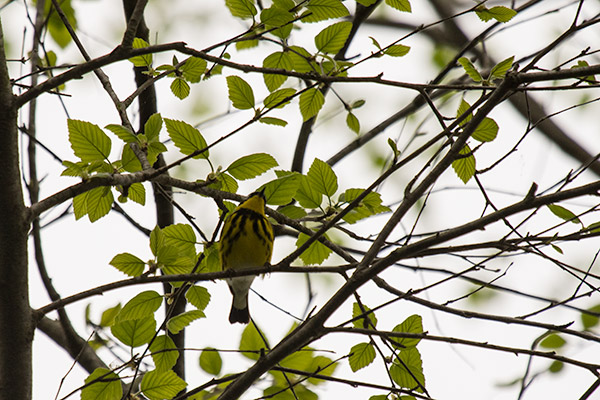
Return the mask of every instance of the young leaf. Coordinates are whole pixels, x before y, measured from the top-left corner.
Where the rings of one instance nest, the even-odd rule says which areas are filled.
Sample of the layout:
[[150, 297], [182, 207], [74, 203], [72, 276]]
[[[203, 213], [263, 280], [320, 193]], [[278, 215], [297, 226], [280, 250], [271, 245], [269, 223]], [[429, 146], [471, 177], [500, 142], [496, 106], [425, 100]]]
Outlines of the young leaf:
[[393, 45], [389, 47], [382, 53], [394, 57], [402, 57], [406, 55], [410, 51], [410, 47], [409, 46], [401, 45]]
[[486, 116], [471, 135], [472, 138], [481, 142], [490, 142], [494, 140], [497, 136], [499, 128], [496, 122], [492, 119]]
[[207, 62], [203, 59], [195, 57], [189, 57], [180, 69], [183, 74], [183, 77], [189, 82], [194, 83], [198, 83], [206, 70], [207, 66]]
[[165, 238], [161, 228], [158, 225], [151, 231], [150, 236], [150, 248], [153, 255], [156, 256], [158, 255], [160, 249], [164, 246]]
[[291, 98], [296, 92], [296, 90], [292, 88], [284, 88], [273, 92], [268, 95], [263, 102], [266, 108], [281, 108], [288, 104]]
[[334, 195], [338, 188], [337, 176], [330, 166], [322, 160], [315, 158], [306, 176], [310, 185], [318, 192], [330, 197]]
[[110, 400], [121, 399], [123, 395], [122, 385], [118, 375], [108, 369], [99, 367], [94, 370], [85, 380], [85, 385], [81, 391], [81, 400]]
[[[581, 315], [581, 319], [584, 329], [584, 330], [588, 330], [598, 324], [600, 320], [600, 317], [588, 313], [582, 312]], [[586, 310], [588, 311], [596, 314], [600, 313], [600, 304], [598, 304]]]
[[182, 78], [176, 77], [172, 82], [170, 86], [171, 91], [175, 96], [181, 100], [182, 100], [188, 97], [190, 93], [190, 87], [188, 83]]
[[270, 125], [285, 127], [288, 124], [287, 121], [278, 118], [268, 117], [264, 117], [259, 119], [259, 122]]
[[287, 175], [282, 175], [264, 185], [264, 193], [268, 204], [273, 205], [285, 205], [290, 203], [295, 195], [300, 184], [301, 175], [297, 173], [291, 173]]
[[142, 183], [136, 182], [138, 183], [134, 183], [130, 186], [129, 187], [128, 192], [128, 196], [127, 197], [133, 201], [141, 205], [145, 205], [145, 188]]
[[476, 82], [481, 82], [483, 79], [481, 75], [469, 59], [465, 57], [460, 57], [458, 61], [472, 80]]
[[313, 56], [305, 49], [299, 46], [290, 46], [289, 50], [290, 50], [289, 54], [292, 62], [294, 71], [301, 73], [305, 73], [316, 72], [317, 69], [313, 61]]
[[120, 271], [130, 276], [138, 276], [142, 274], [145, 268], [146, 263], [134, 255], [127, 253], [122, 253], [115, 256], [109, 263], [109, 264], [113, 266]]
[[152, 338], [153, 338], [156, 331], [156, 322], [152, 315], [149, 317], [140, 319], [128, 320], [114, 324], [111, 328], [111, 333], [120, 341], [127, 346], [134, 348], [149, 343]]
[[517, 13], [516, 11], [506, 7], [502, 6], [496, 6], [488, 9], [483, 5], [479, 5], [475, 11], [478, 17], [484, 22], [494, 19], [500, 22], [504, 23], [510, 21]]
[[232, 102], [233, 107], [241, 110], [254, 108], [255, 103], [253, 91], [250, 85], [246, 81], [241, 78], [237, 76], [229, 76], [226, 78], [228, 89], [229, 97]]
[[[263, 67], [266, 68], [282, 69], [287, 70], [292, 70], [293, 66], [291, 58], [287, 52], [275, 52], [266, 57], [263, 61]], [[287, 80], [287, 76], [283, 75], [273, 74], [264, 74], [263, 76], [265, 84], [270, 92], [272, 92], [277, 89]]]
[[563, 347], [566, 343], [565, 339], [561, 336], [557, 334], [551, 334], [548, 336], [540, 342], [540, 346], [544, 348], [551, 349], [555, 349]]
[[350, 111], [347, 115], [346, 119], [346, 123], [349, 128], [357, 134], [359, 134], [360, 130], [360, 123], [357, 117], [351, 112]]
[[[377, 319], [374, 312], [370, 312], [361, 318], [357, 319], [352, 322], [355, 328], [372, 329], [377, 326]], [[357, 302], [353, 303], [352, 317], [353, 319], [359, 316], [364, 314], [361, 308]], [[369, 312], [371, 309], [363, 305], [365, 312]]]
[[299, 202], [302, 207], [314, 209], [320, 207], [322, 200], [322, 193], [314, 188], [311, 184], [306, 176], [301, 176], [299, 184], [294, 198]]
[[[462, 99], [460, 104], [457, 110], [457, 118], [461, 116], [467, 112], [471, 106], [470, 104], [463, 99]], [[462, 121], [461, 119], [460, 125], [462, 126], [469, 122], [472, 118], [472, 113], [469, 113]]]
[[145, 373], [140, 384], [140, 389], [147, 398], [151, 400], [159, 400], [172, 399], [181, 391], [186, 388], [187, 384], [172, 370], [165, 371], [153, 370]]
[[409, 0], [385, 0], [385, 3], [394, 8], [400, 11], [404, 12], [408, 12], [410, 13], [412, 11], [411, 6]]
[[[407, 333], [420, 334], [424, 332], [422, 322], [422, 316], [414, 314], [408, 317], [402, 323], [395, 326], [392, 331], [400, 333]], [[417, 338], [394, 338], [392, 344], [396, 348], [402, 352], [408, 348], [415, 347], [419, 343], [421, 339]]]
[[248, 324], [242, 333], [239, 348], [243, 355], [248, 358], [255, 361], [259, 359], [261, 354], [265, 349], [265, 347], [269, 349], [268, 342], [265, 346], [263, 339], [257, 330], [254, 324]]
[[108, 327], [112, 326], [115, 322], [116, 315], [120, 312], [121, 308], [121, 304], [120, 303], [115, 306], [107, 309], [102, 312], [100, 321], [99, 325], [102, 327]]
[[155, 291], [150, 290], [139, 293], [123, 306], [116, 318], [116, 322], [119, 323], [128, 320], [145, 318], [154, 314], [161, 305], [163, 297]]
[[137, 135], [127, 128], [121, 125], [111, 124], [104, 127], [113, 133], [122, 140], [126, 143], [137, 143], [138, 141]]
[[[165, 118], [164, 120], [166, 125], [167, 131], [174, 144], [183, 154], [188, 155], [206, 148], [207, 146], [206, 142], [201, 133], [197, 129], [183, 121], [174, 120]], [[209, 154], [208, 149], [199, 154], [193, 157], [195, 158], [208, 158]]]
[[324, 103], [324, 97], [320, 90], [315, 88], [311, 88], [303, 92], [299, 97], [299, 105], [301, 113], [303, 117], [303, 121], [306, 121], [311, 118], [316, 116], [322, 107]]
[[200, 310], [191, 310], [171, 318], [167, 323], [167, 328], [173, 335], [178, 333], [192, 322], [197, 319], [206, 317], [205, 313]]
[[[134, 56], [128, 60], [133, 63], [135, 67], [145, 68], [151, 66], [153, 58], [152, 53], [138, 56]], [[135, 37], [132, 44], [133, 49], [138, 49], [148, 47], [149, 43], [142, 39]]]
[[[413, 347], [399, 353], [399, 357], [403, 364], [395, 362], [391, 366], [389, 371], [392, 378], [400, 387], [405, 388], [413, 389], [420, 393], [424, 393], [425, 381], [423, 370], [421, 356], [416, 347]], [[407, 372], [407, 367], [411, 371]]]
[[351, 348], [350, 353], [348, 360], [353, 373], [367, 366], [373, 362], [376, 355], [375, 350], [372, 344], [368, 343], [359, 343]]
[[252, 1], [250, 0], [225, 0], [225, 4], [230, 11], [233, 16], [243, 19], [253, 18], [257, 13], [257, 11]]
[[321, 53], [335, 54], [344, 46], [352, 28], [352, 23], [348, 21], [345, 21], [336, 23], [325, 28], [319, 33], [315, 37], [314, 41], [317, 48]]
[[582, 223], [574, 213], [567, 209], [559, 205], [553, 204], [551, 204], [547, 206], [553, 214], [557, 216], [565, 221], [569, 221], [573, 223], [580, 224]]
[[244, 180], [253, 178], [262, 174], [272, 168], [278, 165], [277, 161], [270, 155], [266, 153], [257, 153], [242, 157], [233, 162], [226, 170], [230, 174], [235, 178], [239, 180]]
[[188, 302], [200, 310], [204, 310], [209, 303], [211, 298], [210, 294], [207, 289], [201, 286], [194, 286], [196, 285], [190, 287], [186, 293], [186, 298]]
[[[300, 258], [305, 265], [319, 265], [323, 263], [331, 254], [332, 250], [317, 240], [312, 243], [300, 256]], [[296, 246], [299, 247], [305, 243], [308, 240], [309, 236], [303, 233], [300, 233], [296, 242]]]
[[194, 231], [190, 225], [181, 223], [170, 225], [162, 229], [164, 238], [164, 245], [173, 246], [179, 249], [181, 255], [184, 255], [195, 259], [196, 253], [195, 245], [197, 241]]
[[70, 119], [66, 122], [68, 123], [69, 139], [70, 143], [75, 155], [80, 158], [82, 162], [107, 161], [111, 150], [111, 140], [98, 126], [89, 122]]
[[344, 6], [340, 0], [310, 0], [306, 6], [306, 7], [310, 13], [305, 14], [302, 19], [302, 22], [306, 22], [310, 23], [335, 18], [341, 18], [349, 15], [348, 9]]
[[508, 71], [512, 67], [514, 60], [514, 56], [512, 56], [495, 65], [491, 70], [488, 78], [491, 82], [496, 79], [503, 79]]
[[97, 187], [87, 192], [86, 207], [87, 212], [90, 222], [94, 222], [101, 218], [109, 213], [114, 201], [114, 198], [110, 187]]
[[176, 363], [179, 356], [177, 349], [172, 339], [166, 335], [160, 335], [155, 338], [149, 349], [157, 371], [166, 371], [171, 369]]
[[222, 367], [222, 360], [220, 356], [219, 352], [212, 348], [209, 348], [202, 351], [199, 360], [200, 367], [206, 372], [212, 375], [217, 376], [219, 375]]
[[459, 154], [463, 157], [457, 159], [452, 162], [452, 166], [455, 172], [460, 179], [466, 184], [471, 178], [475, 174], [476, 166], [475, 157], [471, 154], [471, 150], [467, 144], [460, 150]]

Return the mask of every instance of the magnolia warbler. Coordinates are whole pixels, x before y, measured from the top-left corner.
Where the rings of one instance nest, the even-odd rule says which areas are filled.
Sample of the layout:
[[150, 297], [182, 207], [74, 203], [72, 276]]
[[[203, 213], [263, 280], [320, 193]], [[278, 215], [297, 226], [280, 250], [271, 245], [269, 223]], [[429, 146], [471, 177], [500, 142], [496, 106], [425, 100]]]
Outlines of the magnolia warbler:
[[[270, 263], [273, 247], [273, 229], [264, 212], [266, 202], [263, 190], [251, 193], [246, 200], [237, 207], [225, 220], [220, 239], [220, 254], [222, 269], [226, 270], [231, 269], [236, 270], [260, 267]], [[255, 276], [245, 276], [226, 279], [233, 297], [229, 320], [232, 324], [237, 322], [247, 324], [250, 319], [248, 304], [248, 293]]]

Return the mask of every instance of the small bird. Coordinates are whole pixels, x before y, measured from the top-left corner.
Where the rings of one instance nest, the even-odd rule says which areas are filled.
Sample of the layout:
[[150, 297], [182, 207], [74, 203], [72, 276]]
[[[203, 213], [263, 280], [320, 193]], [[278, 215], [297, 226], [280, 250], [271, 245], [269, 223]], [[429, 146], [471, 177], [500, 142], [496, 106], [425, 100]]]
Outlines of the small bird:
[[[261, 267], [269, 263], [271, 259], [274, 239], [272, 226], [265, 215], [265, 200], [264, 189], [257, 192], [251, 193], [246, 200], [237, 207], [225, 220], [220, 239], [220, 257], [223, 270], [236, 270]], [[229, 319], [230, 323], [249, 323], [250, 317], [248, 306], [248, 293], [255, 276], [244, 276], [226, 279], [233, 297]]]

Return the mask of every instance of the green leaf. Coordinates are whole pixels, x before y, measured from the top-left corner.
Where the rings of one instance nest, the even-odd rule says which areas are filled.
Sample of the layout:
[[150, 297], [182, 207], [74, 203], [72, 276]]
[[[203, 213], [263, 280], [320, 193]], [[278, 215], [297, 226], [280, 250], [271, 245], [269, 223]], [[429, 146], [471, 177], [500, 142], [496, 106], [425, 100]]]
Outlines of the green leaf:
[[292, 219], [299, 219], [305, 217], [307, 214], [305, 210], [301, 207], [300, 207], [293, 205], [288, 205], [278, 209], [278, 212]]
[[557, 349], [563, 347], [566, 343], [565, 339], [561, 336], [557, 334], [551, 334], [548, 336], [540, 342], [540, 346], [544, 348], [553, 349]]
[[376, 0], [356, 0], [356, 2], [366, 7], [367, 7], [376, 3], [378, 1]]
[[514, 60], [514, 56], [512, 56], [495, 65], [491, 70], [488, 78], [491, 82], [496, 79], [503, 79], [508, 71], [512, 67]]
[[202, 351], [199, 360], [200, 367], [206, 372], [212, 375], [217, 376], [219, 375], [222, 367], [222, 360], [220, 356], [219, 352], [212, 348], [209, 348]]
[[246, 81], [236, 75], [226, 77], [228, 89], [229, 98], [232, 102], [233, 107], [241, 110], [254, 108], [255, 102], [253, 91], [250, 85]]
[[[592, 75], [594, 74], [579, 78], [580, 79], [591, 85], [597, 83], [595, 75]], [[584, 60], [578, 60], [577, 64], [572, 66], [571, 69], [582, 68], [588, 67], [590, 66], [588, 62]]]
[[[581, 320], [585, 331], [599, 324], [600, 318], [600, 317], [586, 313], [581, 313]], [[588, 309], [589, 312], [596, 313], [600, 313], [600, 304], [598, 304]]]
[[232, 193], [237, 193], [238, 188], [239, 186], [236, 180], [230, 175], [226, 173], [221, 173], [216, 176], [217, 181], [209, 185], [209, 187], [220, 190], [225, 191]]
[[90, 222], [94, 222], [101, 218], [109, 213], [114, 201], [114, 198], [110, 187], [97, 187], [87, 192], [86, 207], [87, 212]]
[[307, 174], [308, 183], [317, 191], [329, 197], [334, 195], [338, 188], [337, 176], [330, 166], [322, 160], [315, 158]]
[[316, 35], [314, 40], [317, 48], [320, 52], [331, 54], [335, 54], [344, 46], [352, 28], [352, 23], [348, 21], [342, 21], [329, 26]]
[[145, 262], [140, 259], [134, 255], [127, 253], [122, 253], [115, 256], [114, 258], [108, 263], [120, 271], [130, 276], [138, 276], [142, 274], [145, 268]]
[[[377, 326], [377, 319], [373, 311], [365, 316], [353, 321], [353, 326], [357, 328], [372, 329]], [[353, 305], [352, 317], [353, 319], [359, 316], [364, 314], [361, 308], [356, 301]], [[366, 312], [370, 311], [371, 309], [363, 304]]]
[[282, 39], [286, 39], [290, 34], [293, 28], [293, 24], [294, 14], [288, 11], [295, 6], [283, 8], [274, 4], [273, 6], [263, 10], [260, 15], [261, 21], [265, 26], [265, 28], [271, 30], [270, 33]]
[[116, 322], [118, 323], [129, 320], [146, 318], [154, 314], [160, 307], [163, 299], [161, 295], [155, 291], [150, 290], [139, 293], [127, 303], [125, 304], [116, 318]]
[[320, 207], [322, 200], [322, 194], [315, 189], [311, 184], [306, 176], [301, 176], [300, 180], [300, 184], [298, 188], [294, 197], [300, 204], [303, 208], [310, 208], [312, 209]]
[[194, 231], [190, 225], [181, 223], [170, 225], [162, 229], [164, 237], [164, 245], [173, 246], [180, 250], [180, 254], [193, 258], [196, 256], [196, 251], [195, 247], [197, 240]]
[[133, 201], [141, 205], [145, 205], [145, 197], [146, 191], [145, 193], [145, 188], [142, 183], [137, 182], [130, 185], [128, 191], [128, 195], [127, 197]]
[[182, 100], [188, 97], [190, 93], [190, 87], [188, 83], [182, 78], [177, 77], [177, 78], [173, 80], [170, 86], [171, 91], [175, 96], [181, 100]]
[[225, 4], [230, 11], [233, 16], [243, 19], [253, 18], [258, 13], [252, 1], [250, 0], [225, 0]]
[[[72, 42], [72, 38], [64, 23], [51, 2], [50, 3], [46, 2], [45, 5], [44, 16], [48, 18], [47, 23], [48, 31], [53, 39], [61, 48], [65, 48]], [[60, 2], [60, 6], [63, 12], [72, 27], [76, 32], [78, 26], [76, 16], [70, 0]]]
[[151, 344], [149, 349], [157, 371], [166, 371], [171, 369], [176, 364], [179, 354], [176, 346], [172, 339], [166, 335], [161, 335], [156, 337], [154, 341]]
[[122, 140], [126, 143], [137, 143], [138, 139], [135, 133], [125, 126], [113, 124], [110, 124], [104, 127], [113, 133]]
[[270, 125], [280, 126], [283, 127], [287, 126], [288, 122], [282, 119], [270, 117], [264, 117], [259, 119], [259, 122]]
[[564, 367], [564, 363], [560, 361], [556, 360], [554, 360], [551, 364], [548, 370], [552, 373], [556, 373], [560, 372], [563, 368]]
[[476, 165], [475, 158], [471, 152], [471, 150], [467, 144], [460, 150], [459, 154], [463, 156], [469, 154], [468, 156], [464, 157], [458, 158], [452, 162], [452, 166], [455, 172], [460, 179], [466, 184], [471, 178], [474, 174], [476, 170]]
[[[404, 365], [394, 361], [389, 371], [392, 378], [401, 388], [413, 389], [420, 393], [424, 393], [422, 387], [425, 387], [425, 379], [423, 371], [421, 356], [416, 347], [412, 347], [400, 352], [399, 357], [402, 361]], [[411, 371], [409, 373], [406, 368]]]
[[[305, 265], [320, 265], [329, 257], [332, 252], [333, 251], [317, 240], [312, 243], [300, 256], [300, 258]], [[299, 247], [303, 244], [308, 240], [309, 236], [303, 233], [300, 233], [296, 242], [296, 246]]]
[[385, 0], [385, 3], [394, 8], [400, 11], [405, 12], [412, 12], [411, 5], [409, 1], [410, 0]]
[[253, 178], [262, 174], [272, 168], [278, 165], [277, 161], [270, 155], [266, 153], [257, 153], [241, 157], [234, 162], [225, 170], [238, 180], [244, 180]]
[[206, 70], [207, 66], [207, 62], [203, 59], [196, 57], [189, 57], [184, 64], [180, 68], [184, 78], [189, 82], [194, 83], [200, 82], [202, 74], [204, 74]]
[[266, 97], [263, 103], [266, 108], [281, 108], [288, 104], [292, 97], [296, 92], [296, 90], [292, 88], [285, 88], [278, 90], [271, 93]]
[[285, 175], [281, 174], [278, 178], [269, 182], [263, 186], [266, 200], [267, 198], [267, 203], [271, 205], [285, 205], [291, 202], [299, 187], [302, 175], [295, 172]]
[[[263, 62], [263, 68], [269, 68], [291, 70], [293, 66], [292, 61], [288, 53], [284, 52], [275, 52], [266, 57]], [[287, 76], [283, 75], [273, 74], [264, 74], [263, 76], [265, 84], [270, 92], [271, 92], [277, 89], [287, 80]]]
[[[358, 207], [353, 208], [343, 219], [347, 222], [352, 224], [364, 218], [380, 213], [392, 211], [389, 207], [382, 205], [381, 194], [372, 191], [371, 193], [367, 194], [360, 203]], [[361, 189], [352, 188], [347, 190], [340, 195], [340, 201], [349, 203], [358, 197], [365, 189]]]
[[301, 22], [311, 23], [334, 18], [341, 18], [349, 15], [348, 9], [344, 6], [340, 0], [310, 0], [306, 7], [310, 13], [306, 13]]
[[394, 57], [402, 57], [406, 55], [410, 51], [410, 47], [409, 46], [401, 45], [393, 45], [389, 47], [382, 53]]
[[[174, 120], [165, 118], [164, 120], [166, 125], [167, 131], [174, 144], [180, 150], [182, 154], [189, 155], [201, 150], [206, 149], [207, 145], [205, 140], [202, 135], [197, 129], [183, 121]], [[209, 151], [205, 150], [200, 154], [194, 156], [195, 159], [202, 158], [208, 159]]]
[[153, 370], [145, 373], [140, 384], [140, 388], [144, 395], [151, 400], [160, 400], [171, 399], [188, 386], [184, 380], [182, 380], [173, 370], [163, 371]]
[[152, 338], [153, 338], [156, 331], [156, 322], [152, 315], [149, 317], [140, 319], [128, 320], [114, 324], [111, 328], [111, 333], [120, 341], [127, 346], [134, 348], [149, 343]]
[[360, 123], [358, 119], [352, 112], [348, 112], [346, 119], [346, 123], [349, 128], [357, 134], [361, 133], [360, 132]]
[[459, 64], [463, 67], [465, 71], [472, 80], [476, 82], [481, 82], [483, 79], [481, 75], [469, 59], [465, 57], [462, 57], [458, 59]]
[[78, 220], [87, 214], [87, 198], [90, 192], [86, 192], [81, 194], [74, 197], [73, 200], [73, 209], [76, 220]]
[[165, 238], [161, 228], [157, 225], [151, 232], [150, 235], [150, 248], [154, 256], [157, 256], [159, 251], [164, 245]]
[[290, 46], [289, 50], [290, 50], [289, 54], [293, 64], [293, 68], [296, 72], [303, 73], [307, 73], [316, 72], [317, 69], [313, 60], [314, 57], [305, 49], [299, 46]]
[[162, 128], [163, 122], [162, 117], [160, 113], [155, 113], [150, 116], [146, 122], [144, 126], [144, 133], [149, 143], [156, 142], [159, 140], [159, 135]]
[[[128, 60], [133, 63], [135, 67], [139, 67], [143, 68], [148, 67], [152, 65], [153, 55], [151, 53], [142, 55], [134, 56]], [[142, 39], [136, 37], [133, 41], [132, 46], [134, 49], [138, 49], [148, 47], [149, 43]]]
[[499, 128], [496, 122], [492, 119], [486, 116], [471, 135], [472, 138], [481, 142], [490, 142], [494, 140], [497, 136]]
[[547, 206], [553, 214], [566, 221], [578, 224], [581, 224], [581, 222], [577, 216], [574, 213], [567, 209], [559, 205], [553, 204], [551, 204]]
[[107, 309], [101, 314], [101, 319], [99, 325], [102, 327], [107, 327], [111, 326], [115, 323], [115, 319], [117, 315], [121, 309], [121, 305], [120, 303], [115, 306]]
[[127, 143], [123, 148], [122, 152], [121, 161], [122, 167], [125, 171], [130, 172], [136, 172], [142, 170], [141, 164], [133, 151]]
[[[463, 99], [462, 99], [457, 111], [457, 118], [461, 116], [467, 112], [471, 106], [470, 104]], [[472, 113], [469, 113], [460, 123], [461, 127], [462, 126], [469, 122], [472, 118]]]
[[211, 298], [210, 294], [206, 288], [199, 286], [194, 285], [190, 287], [186, 293], [186, 298], [190, 304], [191, 304], [195, 307], [200, 310], [204, 310], [209, 303]]
[[266, 351], [270, 347], [264, 343], [263, 339], [256, 329], [255, 324], [248, 324], [244, 330], [241, 337], [239, 348], [244, 356], [250, 359], [255, 361], [259, 359], [262, 352]]
[[373, 362], [376, 355], [375, 350], [372, 344], [368, 343], [359, 343], [351, 348], [350, 353], [348, 360], [353, 373], [367, 366]]
[[[414, 314], [408, 317], [402, 323], [395, 326], [392, 331], [399, 333], [404, 333], [421, 334], [424, 332], [422, 322], [422, 316]], [[415, 347], [419, 343], [421, 339], [417, 338], [393, 338], [392, 344], [397, 350], [404, 351], [408, 348]]]
[[303, 121], [306, 121], [311, 118], [316, 116], [322, 107], [324, 103], [324, 97], [320, 90], [314, 88], [310, 88], [303, 92], [299, 97], [299, 105], [301, 113], [303, 117]]
[[68, 119], [69, 140], [75, 155], [80, 158], [82, 162], [107, 161], [111, 150], [111, 140], [98, 126], [89, 122], [70, 119]]
[[205, 313], [201, 310], [191, 310], [171, 318], [167, 323], [167, 327], [169, 331], [174, 334], [177, 334], [195, 320], [206, 317]]
[[108, 369], [98, 367], [85, 380], [85, 385], [81, 391], [81, 400], [116, 400], [121, 399], [123, 395], [121, 382], [118, 375]]
[[479, 5], [475, 11], [477, 15], [482, 21], [486, 22], [492, 19], [496, 20], [504, 23], [510, 21], [517, 13], [516, 11], [506, 7], [502, 6], [496, 6], [488, 9], [483, 5]]
[[[318, 374], [326, 376], [332, 376], [336, 369], [339, 363], [334, 363], [330, 358], [323, 356], [315, 356], [307, 370], [310, 371], [317, 371]], [[324, 380], [312, 377], [308, 378], [309, 383], [316, 384], [323, 383]]]

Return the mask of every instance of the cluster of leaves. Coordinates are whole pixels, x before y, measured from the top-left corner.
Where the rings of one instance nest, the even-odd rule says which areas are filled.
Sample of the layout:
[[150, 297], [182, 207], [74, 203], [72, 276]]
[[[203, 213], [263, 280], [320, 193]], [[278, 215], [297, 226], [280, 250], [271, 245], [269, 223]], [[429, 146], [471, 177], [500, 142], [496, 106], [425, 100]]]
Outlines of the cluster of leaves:
[[[389, 377], [401, 388], [422, 393], [425, 391], [425, 380], [420, 352], [416, 349], [421, 338], [394, 337], [394, 334], [414, 334], [418, 335], [424, 333], [421, 315], [411, 315], [401, 323], [395, 326], [385, 339], [392, 351], [392, 355], [383, 361], [388, 368]], [[377, 354], [373, 341], [358, 343], [351, 348], [348, 359], [351, 369], [355, 372], [368, 366], [374, 362]], [[378, 322], [374, 313], [368, 307], [353, 303], [353, 324], [355, 328], [375, 330]], [[369, 399], [374, 400], [388, 399], [387, 395], [376, 395]]]

